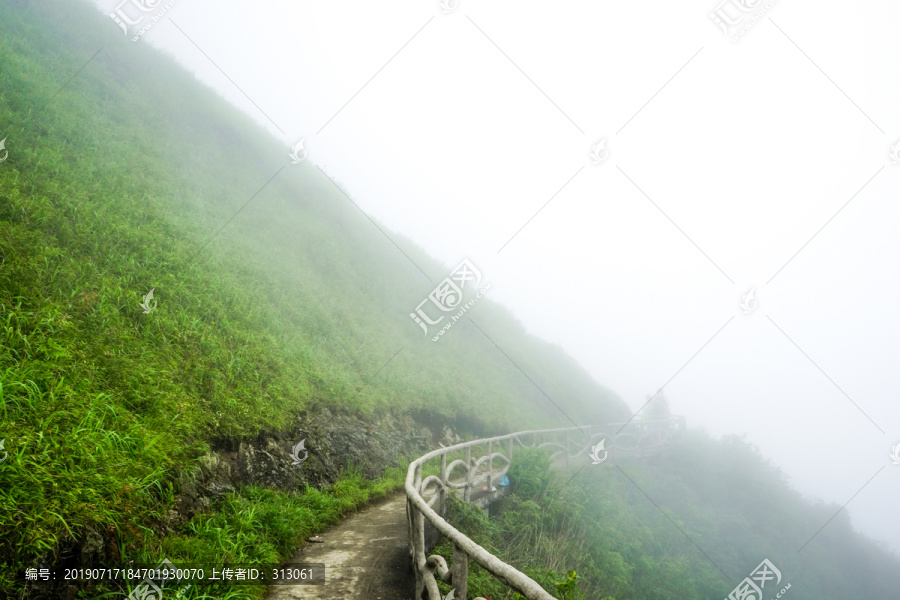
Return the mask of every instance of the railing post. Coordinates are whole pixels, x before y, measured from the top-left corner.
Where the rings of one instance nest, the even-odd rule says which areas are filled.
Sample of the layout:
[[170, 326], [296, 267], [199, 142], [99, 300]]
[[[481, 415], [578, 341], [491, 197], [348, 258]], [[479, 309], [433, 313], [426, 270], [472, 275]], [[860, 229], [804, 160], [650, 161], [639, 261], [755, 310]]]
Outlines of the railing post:
[[410, 498], [407, 497], [406, 515], [407, 519], [408, 545], [408, 549], [410, 557], [410, 567], [413, 571], [417, 571], [416, 566], [416, 560], [414, 540], [414, 533], [415, 529], [414, 527], [413, 512], [415, 508]]
[[451, 584], [455, 590], [454, 598], [467, 599], [467, 567], [468, 557], [462, 549], [454, 543], [453, 546], [453, 553], [451, 571], [452, 575], [451, 580]]
[[470, 493], [472, 485], [473, 477], [473, 471], [471, 463], [471, 446], [466, 448], [466, 457], [467, 471], [465, 488], [464, 493], [464, 501], [468, 503], [470, 499]]
[[488, 494], [491, 494], [493, 490], [493, 478], [492, 455], [492, 441], [489, 441], [488, 444], [488, 477], [487, 482]]
[[511, 466], [512, 461], [513, 451], [513, 443], [516, 436], [514, 436], [509, 438], [508, 449], [508, 461]]
[[447, 492], [447, 485], [448, 481], [447, 477], [446, 458], [446, 452], [441, 455], [440, 477], [442, 484], [439, 494], [439, 499], [440, 505], [439, 510], [439, 514], [444, 515], [446, 514], [447, 504], [447, 500], [446, 496]]
[[415, 598], [422, 598], [422, 594], [425, 589], [425, 579], [418, 563], [420, 557], [425, 558], [424, 523], [424, 515], [414, 506], [412, 507], [413, 517], [413, 527], [414, 529], [413, 536], [415, 571]]

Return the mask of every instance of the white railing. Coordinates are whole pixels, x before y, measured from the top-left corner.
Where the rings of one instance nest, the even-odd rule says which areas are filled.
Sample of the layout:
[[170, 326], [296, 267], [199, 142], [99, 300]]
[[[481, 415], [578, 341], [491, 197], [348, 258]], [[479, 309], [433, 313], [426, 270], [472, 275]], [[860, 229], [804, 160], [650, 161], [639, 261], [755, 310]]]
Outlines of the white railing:
[[[557, 460], [564, 455], [566, 468], [578, 457], [588, 454], [599, 441], [612, 438], [604, 456], [614, 465], [619, 454], [639, 453], [643, 456], [657, 452], [665, 445], [673, 432], [683, 431], [685, 424], [683, 416], [665, 419], [606, 424], [594, 430], [590, 426], [520, 432], [462, 443], [427, 453], [410, 464], [405, 483], [410, 554], [416, 579], [415, 600], [441, 600], [437, 578], [453, 587], [455, 600], [465, 600], [467, 591], [467, 566], [471, 559], [509, 587], [531, 600], [556, 600], [535, 581], [491, 554], [449, 524], [433, 507], [436, 503], [441, 513], [446, 509], [446, 495], [462, 488], [462, 497], [467, 502], [472, 500], [471, 492], [485, 482], [488, 502], [493, 498], [494, 483], [508, 471], [512, 460], [514, 446], [557, 448], [550, 460]], [[453, 544], [452, 566], [448, 567], [444, 558], [438, 555], [426, 556], [425, 520]], [[429, 476], [422, 480], [422, 464], [440, 456], [440, 476]], [[447, 462], [447, 453], [466, 450], [466, 459]], [[487, 445], [487, 452], [475, 461], [472, 457], [472, 447]], [[451, 481], [452, 473], [458, 466], [465, 470], [465, 481]], [[503, 464], [498, 470], [494, 471], [494, 462], [499, 458]], [[429, 493], [428, 487], [433, 484], [436, 488]], [[542, 439], [554, 437], [556, 441]], [[499, 451], [505, 447], [506, 455]]]

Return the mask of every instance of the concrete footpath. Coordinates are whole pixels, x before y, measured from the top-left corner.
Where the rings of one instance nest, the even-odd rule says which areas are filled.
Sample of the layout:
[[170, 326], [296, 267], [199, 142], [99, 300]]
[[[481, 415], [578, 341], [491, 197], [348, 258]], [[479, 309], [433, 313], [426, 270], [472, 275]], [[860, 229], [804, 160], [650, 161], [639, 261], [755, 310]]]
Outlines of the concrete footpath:
[[406, 495], [401, 491], [385, 499], [377, 502], [348, 517], [318, 536], [323, 543], [305, 543], [289, 562], [324, 563], [326, 580], [320, 585], [271, 585], [266, 600], [318, 600], [410, 600], [414, 594], [414, 576], [411, 569], [408, 549], [406, 519]]

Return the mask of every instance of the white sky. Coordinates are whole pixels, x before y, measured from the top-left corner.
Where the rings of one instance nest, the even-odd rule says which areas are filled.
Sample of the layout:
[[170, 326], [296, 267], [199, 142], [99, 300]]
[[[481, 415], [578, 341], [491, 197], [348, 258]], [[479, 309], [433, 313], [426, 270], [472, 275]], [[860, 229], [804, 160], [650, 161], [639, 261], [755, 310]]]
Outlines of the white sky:
[[[858, 4], [781, 0], [737, 43], [728, 40], [710, 18], [715, 0], [556, 3], [462, 1], [447, 15], [436, 2], [280, 1], [182, 0], [142, 40], [169, 51], [200, 78], [285, 141], [285, 151], [302, 137], [310, 160], [338, 180], [367, 214], [412, 239], [450, 267], [469, 257], [493, 285], [489, 296], [509, 307], [534, 334], [560, 345], [636, 409], [664, 384], [674, 411], [713, 434], [744, 433], [808, 495], [845, 505], [856, 527], [900, 550], [900, 467], [887, 456], [900, 439], [900, 403], [895, 396], [900, 319], [896, 317], [900, 168], [888, 156], [899, 135], [900, 3], [879, 0]], [[587, 152], [600, 138], [607, 138], [608, 160], [594, 166]], [[754, 286], [759, 308], [743, 315], [739, 300]], [[106, 12], [119, 2], [96, 0]]]

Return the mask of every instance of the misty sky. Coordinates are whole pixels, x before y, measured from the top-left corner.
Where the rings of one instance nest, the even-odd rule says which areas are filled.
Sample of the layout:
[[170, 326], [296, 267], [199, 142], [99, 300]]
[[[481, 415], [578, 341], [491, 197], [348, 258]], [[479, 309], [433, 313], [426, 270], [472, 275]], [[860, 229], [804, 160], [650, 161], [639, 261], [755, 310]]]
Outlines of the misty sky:
[[[285, 151], [303, 137], [309, 160], [337, 180], [367, 214], [415, 241], [449, 268], [468, 257], [492, 285], [488, 296], [510, 308], [532, 333], [561, 346], [635, 410], [663, 385], [674, 411], [715, 435], [743, 433], [805, 494], [844, 506], [856, 528], [900, 550], [900, 465], [892, 465], [889, 452], [900, 440], [900, 403], [895, 396], [899, 329], [897, 279], [900, 168], [889, 155], [899, 138], [900, 3], [879, 0], [859, 4], [781, 0], [735, 43], [710, 18], [717, 0], [618, 2], [451, 2], [445, 15], [437, 1], [368, 2], [180, 0], [140, 41], [162, 48], [284, 142]], [[591, 160], [591, 146], [605, 138], [609, 156], [598, 165]], [[757, 308], [746, 315], [739, 304], [752, 287]], [[97, 0], [102, 11], [111, 12], [121, 0]], [[723, 13], [739, 14], [730, 0]]]

